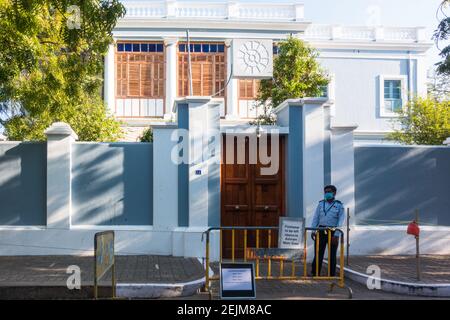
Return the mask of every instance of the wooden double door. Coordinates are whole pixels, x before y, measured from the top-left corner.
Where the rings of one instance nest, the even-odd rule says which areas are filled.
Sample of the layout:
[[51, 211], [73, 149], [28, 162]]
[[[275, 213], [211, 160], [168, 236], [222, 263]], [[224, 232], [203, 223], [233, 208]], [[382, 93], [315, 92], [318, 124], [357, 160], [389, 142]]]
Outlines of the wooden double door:
[[[221, 174], [221, 226], [278, 226], [280, 216], [284, 216], [284, 179], [285, 175], [284, 168], [284, 157], [285, 145], [283, 136], [276, 136], [278, 140], [278, 155], [271, 153], [276, 152], [276, 148], [272, 148], [273, 143], [271, 137], [263, 141], [259, 139], [240, 139], [235, 138], [233, 143], [225, 143], [225, 135], [223, 139]], [[232, 256], [232, 236], [231, 231], [224, 231], [222, 237], [222, 252], [224, 259]], [[244, 231], [235, 231], [235, 258], [243, 258], [244, 236]], [[268, 231], [261, 231], [259, 235], [259, 247], [269, 247]], [[247, 231], [247, 247], [256, 247], [256, 231]], [[272, 231], [270, 244], [271, 248], [277, 246], [278, 235], [276, 231]], [[262, 160], [259, 155], [261, 150], [263, 154], [270, 155], [272, 162], [265, 165], [260, 162], [267, 163], [267, 159]], [[264, 168], [268, 168], [272, 165], [272, 174], [260, 171]], [[250, 155], [251, 150], [256, 151], [256, 158]], [[243, 156], [238, 154], [245, 149], [245, 162]], [[249, 147], [251, 143], [256, 144], [256, 148]], [[273, 161], [277, 161], [278, 165], [274, 166]], [[232, 156], [226, 156], [233, 150]], [[233, 163], [228, 163], [231, 157]], [[240, 155], [241, 160], [237, 161]]]

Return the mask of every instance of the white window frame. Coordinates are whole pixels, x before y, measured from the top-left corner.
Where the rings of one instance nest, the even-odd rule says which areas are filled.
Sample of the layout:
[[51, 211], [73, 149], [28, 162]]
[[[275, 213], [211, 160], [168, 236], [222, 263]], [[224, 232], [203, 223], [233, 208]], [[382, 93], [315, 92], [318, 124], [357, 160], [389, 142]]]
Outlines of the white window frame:
[[392, 81], [399, 80], [401, 83], [401, 91], [402, 107], [403, 109], [408, 102], [407, 87], [408, 79], [406, 75], [379, 75], [379, 84], [378, 88], [379, 92], [379, 108], [381, 117], [399, 117], [395, 112], [387, 112], [385, 109], [384, 84], [385, 81], [394, 80]]

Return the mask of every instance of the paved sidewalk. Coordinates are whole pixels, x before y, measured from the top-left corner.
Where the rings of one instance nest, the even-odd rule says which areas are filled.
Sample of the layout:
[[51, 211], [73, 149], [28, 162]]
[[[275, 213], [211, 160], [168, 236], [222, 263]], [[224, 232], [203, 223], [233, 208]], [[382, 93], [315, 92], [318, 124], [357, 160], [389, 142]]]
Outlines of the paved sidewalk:
[[[69, 274], [66, 273], [68, 267], [75, 264], [81, 268], [81, 284], [93, 284], [94, 256], [18, 256], [10, 257], [0, 256], [0, 286], [9, 285], [28, 285], [32, 284], [41, 285], [61, 285], [65, 286]], [[204, 274], [203, 268], [198, 259], [192, 258], [185, 258], [165, 256], [146, 255], [144, 256], [116, 256], [116, 278], [118, 283], [172, 283], [193, 281], [202, 278]]]
[[408, 255], [402, 256], [398, 255], [392, 256], [386, 256], [374, 255], [372, 256], [350, 256], [350, 265], [346, 267], [358, 272], [365, 274], [368, 266], [373, 265], [379, 266], [381, 270], [381, 278], [388, 280], [425, 284], [441, 284], [446, 283], [450, 284], [450, 255], [423, 255], [420, 257], [421, 273], [421, 281], [417, 281], [416, 262], [415, 256]]
[[[92, 298], [93, 292], [94, 256], [0, 256], [0, 299], [69, 298]], [[116, 256], [116, 278], [118, 284], [146, 284], [150, 283], [157, 284], [172, 284], [190, 282], [204, 277], [204, 270], [198, 259], [151, 255], [141, 256]], [[68, 290], [66, 285], [69, 275], [66, 269], [72, 265], [79, 266], [81, 271], [81, 290]], [[110, 271], [99, 284], [104, 288], [99, 292], [103, 296], [110, 296], [111, 276]]]
[[[298, 280], [285, 280], [281, 281], [277, 280], [256, 280], [256, 299], [259, 300], [349, 300], [347, 290], [336, 287], [332, 292], [329, 292], [329, 282], [318, 282]], [[365, 286], [354, 281], [350, 280], [345, 280], [346, 285], [352, 289], [353, 295], [352, 300], [415, 300], [438, 299], [426, 297], [412, 296], [384, 292], [380, 290], [370, 290]], [[203, 293], [184, 298], [185, 299], [194, 299], [209, 300], [209, 295]], [[218, 281], [213, 282], [213, 300], [218, 300]]]

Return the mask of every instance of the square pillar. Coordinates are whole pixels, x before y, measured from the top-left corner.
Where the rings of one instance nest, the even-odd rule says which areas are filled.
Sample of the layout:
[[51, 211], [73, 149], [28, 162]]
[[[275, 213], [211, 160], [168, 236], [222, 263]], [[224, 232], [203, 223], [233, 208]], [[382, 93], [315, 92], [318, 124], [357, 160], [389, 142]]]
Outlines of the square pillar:
[[182, 197], [181, 201], [180, 214], [189, 215], [181, 218], [181, 226], [196, 227], [206, 227], [211, 224], [217, 224], [220, 211], [216, 208], [220, 206], [220, 112], [220, 102], [208, 97], [188, 97], [185, 99], [177, 101], [179, 129], [184, 130], [183, 137], [183, 157], [188, 163], [180, 164], [180, 169], [179, 176], [181, 180], [179, 184], [183, 185], [187, 184], [188, 193], [187, 197]]
[[287, 100], [278, 106], [274, 111], [277, 115], [277, 121], [280, 126], [289, 126], [289, 132], [287, 140], [286, 155], [286, 194], [287, 216], [305, 218], [308, 226], [311, 222], [312, 216], [318, 203], [323, 197], [323, 191], [325, 175], [325, 163], [324, 159], [325, 155], [326, 139], [325, 131], [326, 123], [326, 117], [330, 116], [325, 111], [325, 105], [328, 99], [320, 98], [306, 98], [302, 99], [291, 99]]
[[177, 126], [168, 124], [166, 125], [153, 125], [152, 127], [154, 140], [153, 145], [153, 226], [155, 230], [169, 231], [178, 227], [178, 193], [180, 190], [178, 187], [178, 165], [172, 158], [172, 150], [176, 147], [177, 141]]
[[72, 160], [71, 162], [72, 143], [79, 138], [68, 124], [61, 122], [55, 122], [44, 132], [47, 136], [47, 228], [70, 229], [71, 221], [71, 178]]
[[[202, 233], [210, 226], [220, 225], [220, 160], [221, 156], [220, 135], [220, 99], [212, 99], [208, 97], [187, 97], [177, 101], [178, 137], [178, 148], [175, 152], [182, 160], [178, 166], [178, 229], [174, 231], [173, 242], [173, 255], [204, 257], [205, 247], [205, 239], [202, 243]], [[219, 249], [217, 238], [211, 245], [211, 254], [216, 256]]]

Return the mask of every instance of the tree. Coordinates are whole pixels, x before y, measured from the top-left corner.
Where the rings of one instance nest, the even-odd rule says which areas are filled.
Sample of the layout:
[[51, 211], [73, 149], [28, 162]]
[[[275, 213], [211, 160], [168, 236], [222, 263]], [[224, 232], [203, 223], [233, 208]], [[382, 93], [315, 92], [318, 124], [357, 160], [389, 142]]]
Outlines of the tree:
[[442, 145], [445, 139], [450, 137], [450, 100], [440, 101], [432, 97], [424, 98], [418, 97], [409, 102], [404, 109], [398, 112], [399, 117], [393, 122], [400, 125], [400, 129], [394, 129], [394, 132], [387, 135], [387, 139], [410, 145], [412, 144], [427, 145]]
[[301, 40], [291, 36], [286, 40], [278, 43], [279, 53], [274, 59], [274, 67], [272, 79], [267, 79], [261, 80], [257, 101], [257, 105], [262, 109], [263, 113], [252, 123], [261, 124], [274, 124], [275, 118], [272, 112], [274, 108], [287, 99], [294, 98], [315, 97], [321, 95], [321, 88], [328, 84], [329, 80], [325, 72], [316, 59], [318, 55], [317, 51], [309, 46]]
[[153, 132], [151, 127], [145, 129], [141, 136], [140, 135], [140, 139], [139, 137], [140, 142], [153, 142]]
[[117, 0], [0, 0], [0, 67], [0, 110], [2, 114], [0, 122], [5, 128], [5, 132], [10, 140], [45, 140], [44, 130], [55, 121], [63, 121], [70, 124], [81, 140], [115, 141], [121, 134], [120, 124], [108, 113], [101, 96], [101, 90], [103, 79], [103, 59], [112, 40], [112, 31], [117, 21], [125, 12], [123, 5]]
[[450, 17], [446, 15], [446, 10], [450, 5], [450, 0], [443, 0], [438, 10], [438, 16], [440, 12], [443, 17], [438, 26], [435, 32], [433, 37], [437, 44], [440, 50], [440, 54], [444, 61], [437, 63], [437, 69], [438, 73], [443, 74], [450, 75], [450, 44], [441, 49], [439, 47], [439, 42], [446, 41], [450, 39]]
[[429, 77], [428, 90], [428, 94], [433, 98], [440, 101], [450, 100], [450, 83], [448, 80], [446, 75], [441, 74], [434, 72]]

